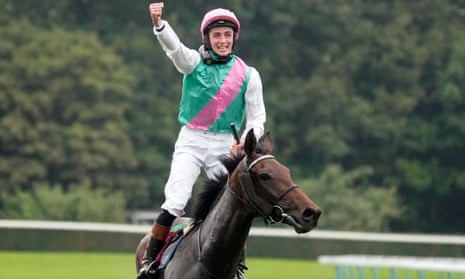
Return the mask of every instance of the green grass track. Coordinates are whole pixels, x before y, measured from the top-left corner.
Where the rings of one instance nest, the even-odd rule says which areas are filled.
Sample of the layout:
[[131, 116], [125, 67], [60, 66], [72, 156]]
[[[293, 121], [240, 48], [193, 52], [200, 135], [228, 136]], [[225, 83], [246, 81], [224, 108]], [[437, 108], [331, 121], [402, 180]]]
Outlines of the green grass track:
[[[130, 254], [88, 253], [73, 253], [65, 252], [61, 253], [53, 252], [20, 252], [0, 251], [0, 278], [5, 279], [61, 279], [65, 278], [74, 279], [123, 279], [136, 278], [134, 263], [134, 256]], [[280, 279], [284, 278], [297, 279], [334, 279], [334, 268], [330, 266], [320, 265], [314, 261], [302, 260], [269, 259], [255, 258], [247, 258], [247, 264], [249, 268], [246, 274], [248, 279]]]

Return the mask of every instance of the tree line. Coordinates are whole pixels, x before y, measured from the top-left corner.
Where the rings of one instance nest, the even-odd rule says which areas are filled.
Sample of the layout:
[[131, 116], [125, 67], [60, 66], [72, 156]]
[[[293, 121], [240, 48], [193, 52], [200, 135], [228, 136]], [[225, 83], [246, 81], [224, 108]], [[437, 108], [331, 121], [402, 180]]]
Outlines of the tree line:
[[[378, 231], [402, 231], [458, 233], [465, 230], [463, 202], [465, 198], [465, 91], [465, 3], [456, 0], [392, 1], [282, 1], [196, 1], [166, 1], [164, 14], [186, 45], [196, 49], [200, 44], [199, 26], [203, 14], [211, 8], [222, 7], [234, 10], [241, 22], [242, 27], [236, 53], [258, 69], [262, 77], [267, 115], [266, 129], [270, 131], [275, 141], [276, 155], [289, 166], [297, 182], [323, 209], [320, 228]], [[168, 174], [171, 153], [179, 125], [176, 119], [182, 79], [161, 49], [152, 33], [147, 1], [116, 0], [111, 2], [79, 0], [50, 1], [25, 1], [1, 0], [0, 25], [0, 218], [28, 218], [124, 221], [124, 211], [139, 208], [157, 209], [163, 198], [163, 187]], [[74, 205], [77, 201], [86, 205], [79, 208]], [[101, 213], [110, 210], [115, 214]]]

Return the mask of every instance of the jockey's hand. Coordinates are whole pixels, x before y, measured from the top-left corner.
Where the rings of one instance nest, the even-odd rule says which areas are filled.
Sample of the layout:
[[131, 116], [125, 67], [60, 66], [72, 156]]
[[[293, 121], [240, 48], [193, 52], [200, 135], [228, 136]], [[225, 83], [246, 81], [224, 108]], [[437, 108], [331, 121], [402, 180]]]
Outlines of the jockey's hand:
[[231, 157], [234, 157], [242, 155], [244, 151], [243, 146], [244, 143], [242, 142], [238, 143], [234, 143], [231, 148]]
[[154, 3], [151, 3], [149, 6], [150, 15], [152, 20], [153, 25], [158, 28], [159, 27], [162, 25], [162, 20], [161, 18], [164, 5], [164, 3], [162, 2], [158, 2]]

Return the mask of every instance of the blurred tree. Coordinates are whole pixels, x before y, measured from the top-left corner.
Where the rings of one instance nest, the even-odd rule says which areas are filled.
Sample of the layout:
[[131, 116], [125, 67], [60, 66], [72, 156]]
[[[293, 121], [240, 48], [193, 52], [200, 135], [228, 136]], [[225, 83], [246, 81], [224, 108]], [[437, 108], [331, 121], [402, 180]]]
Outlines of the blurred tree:
[[0, 198], [3, 204], [3, 210], [0, 211], [0, 218], [11, 219], [55, 220], [99, 222], [126, 222], [125, 205], [125, 199], [120, 191], [110, 193], [106, 193], [104, 189], [91, 190], [89, 183], [85, 183], [71, 186], [69, 190], [65, 192], [61, 186], [49, 186], [44, 184], [35, 186], [32, 191], [19, 191], [13, 194], [3, 193]]
[[0, 29], [0, 35], [4, 40], [0, 47], [0, 101], [0, 154], [0, 183], [2, 191], [31, 190], [35, 183], [46, 183], [52, 185], [61, 185], [66, 190], [73, 184], [89, 181], [91, 188], [122, 189], [128, 197], [137, 195], [137, 190], [143, 190], [145, 183], [144, 179], [135, 173], [137, 166], [132, 145], [127, 133], [127, 123], [125, 117], [134, 79], [116, 55], [103, 46], [93, 34], [81, 32], [70, 32], [57, 28], [50, 30], [38, 29], [25, 21], [13, 22]]
[[463, 91], [465, 87], [465, 37], [454, 43], [450, 52], [450, 61], [437, 72], [438, 82], [434, 90], [428, 90], [425, 97], [417, 107], [415, 113], [409, 121], [401, 151], [396, 161], [396, 172], [392, 176], [392, 180], [398, 180], [401, 185], [403, 199], [411, 208], [408, 216], [401, 222], [401, 226], [406, 226], [405, 222], [421, 231], [448, 231], [452, 225], [456, 231], [465, 231], [465, 225], [461, 219], [465, 214], [465, 210], [461, 204], [465, 199], [465, 150], [464, 142], [465, 136], [465, 95]]
[[374, 171], [369, 167], [361, 167], [352, 171], [344, 171], [339, 165], [329, 165], [321, 174], [319, 177], [302, 181], [301, 188], [314, 199], [321, 208], [323, 213], [318, 225], [319, 229], [334, 230], [379, 231], [390, 231], [390, 221], [401, 219], [405, 209], [397, 200], [395, 187], [383, 188], [372, 185], [370, 181]]

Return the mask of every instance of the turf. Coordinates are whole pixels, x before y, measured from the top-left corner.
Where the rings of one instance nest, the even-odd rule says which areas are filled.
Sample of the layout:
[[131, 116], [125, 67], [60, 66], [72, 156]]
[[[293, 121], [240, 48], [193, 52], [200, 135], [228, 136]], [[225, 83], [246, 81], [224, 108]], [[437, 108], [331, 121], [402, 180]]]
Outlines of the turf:
[[285, 278], [294, 279], [335, 279], [335, 271], [334, 267], [318, 264], [317, 262], [305, 260], [296, 260], [251, 258], [253, 259], [247, 259], [247, 264], [249, 269], [246, 275], [248, 279], [281, 279]]
[[51, 279], [66, 278], [87, 279], [100, 278], [111, 278], [115, 279], [122, 278], [135, 278], [134, 261], [132, 255], [122, 254], [108, 254], [86, 253], [52, 253], [48, 252], [38, 253], [16, 253], [4, 252], [0, 254], [0, 262], [2, 278], [15, 279], [19, 279], [46, 278]]
[[[74, 279], [103, 279], [101, 278], [122, 279], [135, 278], [134, 257], [132, 254], [83, 253], [66, 253], [44, 252], [40, 253], [24, 252], [0, 252], [0, 268], [1, 278], [10, 279], [40, 279], [44, 278], [51, 279], [61, 279], [65, 278]], [[315, 262], [303, 260], [266, 259], [248, 258], [247, 263], [249, 269], [246, 274], [248, 279], [280, 279], [284, 278], [301, 279], [317, 278], [320, 279], [331, 279], [335, 278], [334, 267], [320, 265]]]
[[[136, 279], [136, 274], [134, 264], [134, 255], [118, 253], [87, 253], [23, 252], [0, 251], [0, 279], [61, 279], [65, 278], [74, 279], [100, 279], [104, 278], [119, 279]], [[332, 279], [336, 278], [335, 267], [328, 265], [322, 265], [314, 261], [304, 260], [275, 259], [265, 258], [247, 258], [247, 265], [250, 269], [245, 273], [248, 279]], [[447, 277], [437, 272], [426, 272], [422, 277], [417, 271], [396, 271], [398, 277], [391, 274], [392, 270], [384, 268], [374, 277], [371, 269], [365, 269], [364, 276], [359, 277], [352, 274], [348, 278], [377, 278], [381, 279], [396, 278], [415, 278], [442, 279]], [[450, 275], [446, 278], [461, 279], [463, 274]]]

